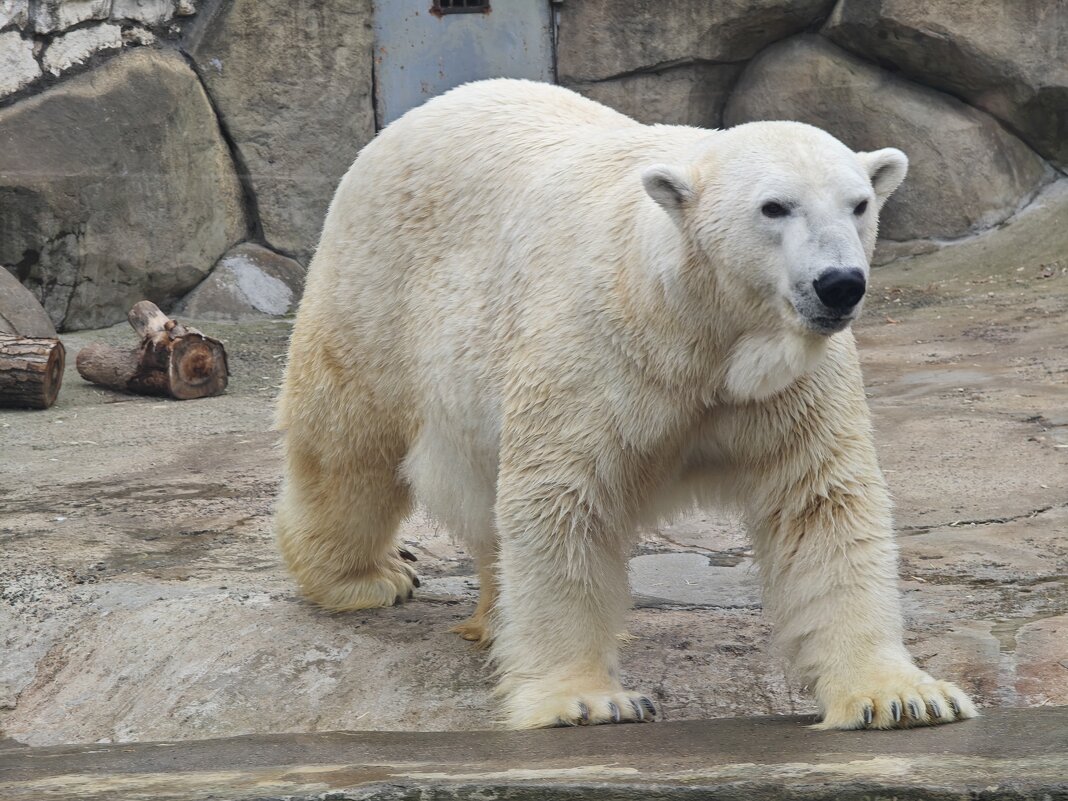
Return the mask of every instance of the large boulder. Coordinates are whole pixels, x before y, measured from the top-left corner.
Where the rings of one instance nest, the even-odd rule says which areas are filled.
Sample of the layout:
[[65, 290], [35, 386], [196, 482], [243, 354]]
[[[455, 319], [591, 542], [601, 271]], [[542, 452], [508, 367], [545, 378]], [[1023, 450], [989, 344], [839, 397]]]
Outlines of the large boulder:
[[48, 338], [56, 337], [55, 327], [39, 302], [8, 270], [0, 268], [0, 333], [13, 334], [29, 337]]
[[858, 151], [894, 146], [906, 151], [910, 160], [909, 177], [889, 202], [881, 219], [880, 235], [893, 240], [958, 237], [1003, 222], [1051, 178], [1052, 171], [1040, 157], [988, 115], [948, 95], [913, 84], [844, 51], [819, 36], [801, 34], [767, 49], [747, 66], [725, 108], [724, 121], [729, 126], [755, 120], [786, 119], [801, 121], [822, 127]]
[[271, 247], [307, 263], [315, 248], [334, 189], [360, 150], [375, 134], [372, 89], [372, 10], [370, 0], [323, 0], [310, 5], [282, 0], [234, 0], [200, 11], [187, 34], [187, 44], [242, 161], [256, 199], [264, 236]]
[[58, 328], [65, 330], [104, 326], [123, 321], [131, 305], [146, 298], [166, 308], [202, 280], [221, 253], [245, 235], [246, 225], [239, 182], [208, 101], [194, 72], [177, 53], [140, 49], [119, 56], [94, 70], [0, 111], [0, 263], [13, 271], [39, 298]]
[[646, 124], [662, 123], [717, 128], [722, 125], [722, 112], [731, 88], [741, 70], [741, 66], [732, 64], [689, 64], [655, 72], [636, 73], [613, 79], [586, 83], [572, 84], [571, 88], [592, 99], [604, 104]]
[[175, 314], [197, 319], [235, 321], [285, 315], [295, 311], [303, 290], [305, 269], [297, 262], [254, 243], [242, 243], [231, 250], [221, 258], [211, 274], [186, 297], [175, 310]]
[[[975, 288], [990, 282], [991, 277], [1009, 277], [1017, 287], [1036, 284], [1046, 287], [1049, 298], [1068, 298], [1068, 204], [1068, 178], [1062, 178], [1043, 188], [1029, 205], [1011, 218], [1006, 224], [958, 242], [950, 243], [932, 243], [928, 251], [915, 254], [900, 254], [894, 263], [878, 269], [880, 285], [906, 288], [906, 296], [920, 297], [936, 288], [930, 283], [951, 275], [958, 284]], [[1025, 305], [1020, 306], [1020, 319], [1043, 313]], [[1068, 415], [1068, 406], [1060, 399], [1056, 405]], [[982, 305], [977, 305], [977, 319], [982, 320]], [[1049, 386], [1058, 386], [1059, 379], [1051, 378]], [[1068, 425], [1068, 418], [1062, 423], [1053, 423], [1052, 427]], [[976, 305], [987, 299], [974, 298]]]
[[668, 0], [662, 3], [643, 0], [568, 0], [560, 8], [559, 37], [557, 49], [557, 69], [560, 82], [566, 85], [599, 80], [635, 71], [668, 66], [682, 62], [740, 62], [749, 59], [767, 45], [819, 22], [831, 12], [834, 0]]
[[904, 74], [958, 96], [996, 116], [1042, 154], [1063, 168], [1068, 166], [1068, 3], [1062, 0], [938, 0], [842, 0], [823, 31], [837, 43], [861, 55], [892, 65]]

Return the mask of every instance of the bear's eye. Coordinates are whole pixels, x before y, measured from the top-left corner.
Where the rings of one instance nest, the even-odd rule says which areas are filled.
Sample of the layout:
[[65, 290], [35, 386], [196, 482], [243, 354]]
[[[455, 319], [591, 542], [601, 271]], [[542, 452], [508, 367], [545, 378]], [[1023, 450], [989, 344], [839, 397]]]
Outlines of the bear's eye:
[[856, 216], [860, 217], [866, 212], [868, 205], [868, 201], [864, 200], [857, 205], [854, 209], [853, 212]]
[[775, 202], [767, 202], [760, 208], [764, 216], [771, 218], [780, 218], [786, 216], [790, 213], [788, 208], [782, 204]]

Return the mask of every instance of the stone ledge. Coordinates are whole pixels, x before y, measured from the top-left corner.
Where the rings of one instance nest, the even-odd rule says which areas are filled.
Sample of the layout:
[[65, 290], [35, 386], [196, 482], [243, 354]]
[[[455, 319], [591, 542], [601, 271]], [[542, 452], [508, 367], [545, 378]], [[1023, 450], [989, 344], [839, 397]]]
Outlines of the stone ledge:
[[407, 799], [539, 799], [748, 799], [951, 799], [1068, 799], [1068, 706], [1036, 709], [992, 709], [976, 720], [936, 728], [888, 732], [816, 732], [805, 727], [811, 717], [764, 717], [527, 732], [346, 732], [260, 735], [173, 743], [101, 744], [42, 748], [0, 747], [0, 798], [9, 801], [28, 799], [151, 799], [155, 801], [353, 799], [380, 801]]

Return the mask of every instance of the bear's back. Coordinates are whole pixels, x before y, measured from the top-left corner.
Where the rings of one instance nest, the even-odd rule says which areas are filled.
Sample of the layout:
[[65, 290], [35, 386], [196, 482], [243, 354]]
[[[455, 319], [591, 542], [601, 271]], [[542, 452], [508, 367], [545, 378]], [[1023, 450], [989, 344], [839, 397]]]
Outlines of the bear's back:
[[[412, 110], [388, 126], [360, 154], [352, 169], [355, 178], [368, 184], [414, 180], [434, 184], [434, 192], [470, 197], [494, 184], [516, 192], [545, 180], [564, 190], [571, 171], [576, 183], [588, 187], [591, 177], [597, 181], [613, 179], [638, 165], [685, 158], [694, 144], [709, 137], [710, 130], [668, 125], [647, 126], [563, 87], [524, 80], [496, 79], [462, 85]], [[631, 188], [641, 193], [640, 181]]]
[[[391, 124], [363, 150], [341, 183], [330, 208], [319, 247], [308, 274], [298, 322], [298, 332], [317, 317], [325, 330], [344, 320], [346, 358], [354, 363], [390, 365], [390, 374], [413, 376], [409, 385], [444, 385], [429, 365], [450, 363], [452, 353], [466, 350], [483, 355], [466, 365], [477, 373], [485, 368], [482, 357], [504, 353], [496, 344], [508, 338], [516, 315], [543, 309], [565, 316], [569, 307], [582, 307], [573, 316], [581, 323], [603, 299], [594, 287], [605, 270], [637, 257], [642, 245], [637, 233], [640, 211], [652, 212], [654, 204], [643, 188], [640, 168], [659, 162], [685, 162], [715, 132], [679, 126], [647, 126], [563, 88], [513, 79], [466, 84], [418, 107]], [[653, 216], [669, 227], [669, 219], [657, 211]]]

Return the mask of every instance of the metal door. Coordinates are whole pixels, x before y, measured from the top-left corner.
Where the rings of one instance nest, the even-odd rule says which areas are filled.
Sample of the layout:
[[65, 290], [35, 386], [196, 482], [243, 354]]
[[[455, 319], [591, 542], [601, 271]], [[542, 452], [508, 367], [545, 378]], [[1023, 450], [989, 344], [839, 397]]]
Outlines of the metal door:
[[374, 34], [375, 100], [378, 126], [383, 127], [410, 109], [451, 88], [469, 81], [497, 77], [523, 78], [548, 82], [554, 82], [553, 41], [553, 18], [550, 0], [374, 0]]

